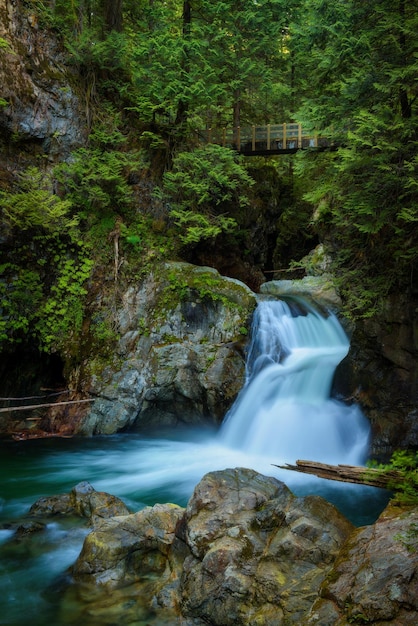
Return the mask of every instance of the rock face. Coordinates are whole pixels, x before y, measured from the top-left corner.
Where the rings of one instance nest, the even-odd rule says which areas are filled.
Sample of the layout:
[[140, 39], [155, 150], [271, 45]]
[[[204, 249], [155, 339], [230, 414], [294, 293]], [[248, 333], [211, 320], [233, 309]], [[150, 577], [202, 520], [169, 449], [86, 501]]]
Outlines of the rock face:
[[73, 574], [78, 584], [82, 584], [87, 613], [101, 603], [97, 585], [107, 594], [111, 588], [120, 611], [126, 604], [126, 594], [122, 600], [116, 591], [129, 585], [135, 597], [147, 597], [149, 610], [159, 608], [162, 620], [171, 614], [171, 624], [227, 626], [232, 625], [261, 625], [302, 624], [317, 595], [317, 591], [329, 572], [341, 546], [352, 530], [352, 526], [335, 508], [320, 497], [296, 498], [283, 483], [246, 469], [231, 469], [207, 474], [196, 488], [186, 510], [170, 505], [148, 507], [136, 514], [102, 521], [87, 538], [79, 558], [73, 568]]
[[180, 263], [165, 264], [157, 277], [154, 273], [138, 288], [130, 287], [123, 296], [123, 305], [118, 314], [119, 339], [114, 359], [104, 367], [93, 360], [85, 366], [91, 373], [89, 392], [98, 397], [92, 408], [79, 423], [78, 432], [85, 435], [114, 433], [124, 428], [175, 425], [179, 423], [194, 424], [210, 420], [215, 423], [221, 420], [243, 384], [245, 369], [243, 346], [250, 318], [256, 302], [254, 294], [241, 282], [220, 276], [216, 270]]
[[81, 111], [81, 104], [72, 89], [68, 68], [64, 69], [62, 53], [56, 39], [44, 24], [40, 24], [34, 12], [17, 0], [0, 0], [0, 36], [4, 42], [0, 57], [0, 82], [2, 86], [1, 97], [7, 102], [7, 106], [0, 108], [0, 142], [5, 144], [7, 159], [0, 159], [1, 178], [6, 182], [13, 172], [16, 164], [20, 170], [27, 159], [31, 165], [36, 154], [48, 155], [53, 159], [58, 156], [62, 158], [82, 143], [87, 122]]
[[326, 274], [319, 276], [308, 276], [302, 279], [294, 280], [278, 280], [270, 281], [260, 286], [260, 293], [277, 297], [296, 296], [300, 296], [335, 311], [339, 311], [342, 303], [339, 295], [333, 283], [332, 276]]
[[341, 552], [332, 570], [320, 591], [320, 598], [315, 602], [306, 624], [322, 626], [344, 626], [348, 623], [370, 623], [382, 625], [392, 624], [402, 626], [414, 626], [418, 619], [418, 512], [416, 508], [402, 513], [394, 507], [388, 507], [374, 525], [362, 528], [353, 533]]
[[387, 458], [395, 449], [416, 448], [418, 444], [418, 300], [404, 294], [388, 299], [384, 312], [375, 318], [358, 323], [352, 338], [351, 348], [344, 377], [352, 389], [357, 389], [357, 396], [371, 421], [373, 432], [372, 454], [378, 458]]

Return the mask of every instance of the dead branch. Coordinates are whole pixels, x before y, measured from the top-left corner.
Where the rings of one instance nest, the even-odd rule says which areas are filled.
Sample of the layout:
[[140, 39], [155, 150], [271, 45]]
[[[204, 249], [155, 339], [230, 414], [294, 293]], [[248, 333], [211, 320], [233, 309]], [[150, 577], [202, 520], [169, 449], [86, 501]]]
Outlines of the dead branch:
[[277, 468], [315, 475], [320, 478], [337, 481], [353, 483], [388, 489], [390, 485], [401, 481], [402, 477], [401, 473], [395, 470], [384, 470], [357, 466], [343, 465], [331, 465], [323, 463], [304, 460], [297, 460], [295, 465], [288, 464], [284, 465], [273, 465]]

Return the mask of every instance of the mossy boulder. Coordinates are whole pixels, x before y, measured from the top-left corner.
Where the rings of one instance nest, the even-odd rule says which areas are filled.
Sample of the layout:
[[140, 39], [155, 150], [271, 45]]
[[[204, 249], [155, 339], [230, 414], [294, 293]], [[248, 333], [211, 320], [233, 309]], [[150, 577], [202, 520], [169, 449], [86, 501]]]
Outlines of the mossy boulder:
[[255, 295], [242, 282], [223, 277], [214, 269], [182, 263], [164, 263], [139, 286], [131, 285], [122, 296], [122, 305], [117, 313], [117, 326], [119, 337], [115, 352], [107, 361], [93, 357], [85, 366], [85, 378], [90, 380], [90, 391], [97, 399], [78, 424], [77, 432], [81, 434], [111, 434], [127, 427], [143, 428], [172, 425], [180, 423], [193, 424], [206, 422], [219, 423], [234, 400], [244, 381], [245, 365], [243, 353], [256, 300]]

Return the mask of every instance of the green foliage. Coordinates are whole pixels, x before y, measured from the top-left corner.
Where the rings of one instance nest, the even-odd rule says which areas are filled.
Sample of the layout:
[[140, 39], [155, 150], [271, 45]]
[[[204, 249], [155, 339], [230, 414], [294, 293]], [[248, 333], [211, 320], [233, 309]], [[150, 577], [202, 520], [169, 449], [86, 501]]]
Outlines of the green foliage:
[[401, 542], [408, 551], [412, 553], [418, 553], [418, 524], [412, 523], [406, 531], [405, 533], [401, 533], [395, 536], [396, 539]]
[[95, 214], [104, 213], [110, 211], [124, 213], [129, 209], [132, 203], [132, 192], [127, 182], [128, 173], [137, 166], [136, 156], [113, 150], [106, 150], [94, 148], [79, 148], [72, 156], [72, 160], [62, 164], [56, 168], [55, 174], [65, 190], [66, 196], [83, 219]]
[[393, 453], [389, 464], [384, 464], [374, 465], [372, 466], [382, 470], [382, 473], [395, 470], [398, 476], [390, 482], [388, 486], [394, 493], [393, 502], [408, 505], [418, 505], [418, 452], [404, 450], [400, 450]]
[[56, 280], [52, 286], [48, 297], [39, 308], [37, 313], [39, 320], [35, 326], [35, 331], [39, 339], [39, 344], [41, 349], [48, 352], [54, 351], [65, 346], [71, 339], [79, 336], [82, 326], [84, 310], [84, 296], [88, 293], [85, 284], [91, 273], [93, 262], [89, 257], [79, 254], [78, 259], [64, 258], [56, 259], [59, 263]]
[[198, 298], [202, 300], [217, 301], [222, 302], [224, 306], [234, 306], [238, 308], [236, 304], [232, 303], [222, 292], [221, 288], [223, 284], [222, 278], [213, 272], [207, 271], [201, 271], [197, 273], [180, 272], [173, 270], [168, 273], [169, 284], [165, 291], [165, 295], [163, 298], [167, 303], [173, 305], [173, 295], [175, 300], [183, 301], [190, 297], [191, 293], [196, 294]]
[[237, 227], [237, 223], [235, 219], [221, 215], [217, 216], [205, 215], [191, 211], [187, 211], [182, 209], [177, 210], [173, 209], [170, 214], [173, 219], [175, 224], [180, 228], [180, 233], [179, 237], [183, 244], [190, 245], [197, 244], [203, 240], [211, 239], [215, 239], [219, 234], [224, 233], [233, 232]]
[[203, 239], [213, 239], [222, 232], [232, 232], [236, 227], [236, 221], [225, 214], [232, 205], [243, 207], [249, 203], [248, 193], [253, 181], [232, 151], [215, 145], [210, 145], [187, 152], [181, 152], [173, 160], [172, 170], [165, 173], [162, 188], [158, 193], [159, 198], [171, 205], [170, 215], [179, 229], [180, 240], [185, 244], [196, 244]]
[[84, 285], [90, 274], [93, 263], [78, 226], [78, 217], [73, 215], [72, 202], [53, 193], [53, 180], [51, 175], [32, 167], [20, 174], [15, 191], [2, 192], [0, 196], [3, 228], [8, 227], [9, 237], [13, 235], [13, 263], [9, 262], [11, 251], [3, 250], [0, 259], [1, 278], [0, 283], [1, 308], [0, 337], [2, 344], [21, 343], [31, 338], [41, 350], [52, 351], [64, 345], [70, 334], [80, 331], [86, 292]]
[[[337, 151], [316, 159], [302, 154], [298, 159], [297, 173], [306, 183], [306, 198], [316, 209], [314, 226], [325, 240], [334, 257], [335, 269], [351, 314], [355, 316], [372, 316], [378, 311], [387, 293], [396, 289], [407, 289], [411, 282], [418, 253], [417, 224], [418, 217], [417, 204], [418, 173], [417, 162], [417, 97], [415, 80], [411, 77], [418, 71], [416, 38], [413, 34], [418, 25], [417, 14], [408, 0], [396, 4], [385, 0], [380, 3], [376, 13], [370, 11], [365, 3], [317, 3], [306, 0], [308, 22], [300, 27], [297, 54], [306, 61], [301, 89], [305, 96], [299, 115], [320, 132], [335, 139], [340, 145]], [[310, 88], [313, 80], [317, 89]]]
[[[0, 341], [3, 345], [27, 342], [29, 338], [42, 350], [50, 352], [70, 346], [69, 340], [77, 336], [81, 329], [87, 291], [85, 284], [91, 273], [93, 262], [86, 249], [64, 246], [56, 242], [54, 247], [51, 241], [45, 246], [45, 242], [34, 241], [32, 245], [32, 253], [28, 255], [28, 248], [22, 247], [21, 251], [26, 253], [26, 259], [20, 259], [20, 265], [7, 263], [0, 266], [0, 295], [1, 301]], [[44, 254], [38, 258], [33, 258], [33, 254], [37, 255]], [[72, 248], [72, 257], [68, 256]], [[56, 253], [50, 256], [54, 249]]]
[[70, 200], [63, 200], [58, 196], [51, 193], [52, 182], [51, 177], [35, 167], [30, 167], [20, 175], [18, 192], [0, 192], [0, 207], [2, 211], [2, 218], [10, 227], [25, 230], [36, 228], [41, 228], [51, 234], [61, 232], [71, 232], [77, 225], [78, 219], [70, 214], [72, 205]]
[[9, 42], [5, 39], [2, 37], [0, 37], [0, 50], [6, 53], [14, 54]]
[[0, 268], [0, 309], [1, 313], [0, 324], [0, 345], [7, 343], [21, 343], [26, 335], [30, 333], [37, 318], [37, 311], [42, 301], [43, 290], [41, 277], [38, 270], [25, 268], [13, 263], [4, 263]]

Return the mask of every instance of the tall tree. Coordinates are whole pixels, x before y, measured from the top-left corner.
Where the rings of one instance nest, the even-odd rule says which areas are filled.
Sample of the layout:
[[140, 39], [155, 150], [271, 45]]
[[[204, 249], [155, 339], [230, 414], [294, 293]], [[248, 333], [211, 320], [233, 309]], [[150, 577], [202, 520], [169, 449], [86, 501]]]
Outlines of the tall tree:
[[303, 173], [312, 172], [312, 189], [308, 197], [320, 208], [317, 214], [318, 222], [329, 234], [328, 240], [334, 242], [340, 259], [339, 268], [351, 292], [354, 278], [361, 283], [353, 307], [363, 314], [371, 313], [376, 299], [391, 289], [408, 286], [416, 266], [418, 251], [417, 225], [418, 219], [418, 113], [417, 100], [418, 48], [416, 36], [418, 19], [415, 3], [410, 0], [379, 0], [370, 11], [369, 3], [354, 1], [348, 2], [308, 1], [309, 19], [299, 42], [299, 62], [303, 57], [307, 67], [303, 106], [300, 113], [302, 118], [310, 120], [313, 126], [337, 140], [341, 144], [338, 151], [320, 160], [321, 172], [307, 159], [302, 166]]

